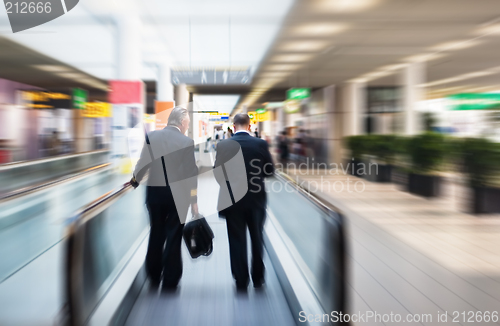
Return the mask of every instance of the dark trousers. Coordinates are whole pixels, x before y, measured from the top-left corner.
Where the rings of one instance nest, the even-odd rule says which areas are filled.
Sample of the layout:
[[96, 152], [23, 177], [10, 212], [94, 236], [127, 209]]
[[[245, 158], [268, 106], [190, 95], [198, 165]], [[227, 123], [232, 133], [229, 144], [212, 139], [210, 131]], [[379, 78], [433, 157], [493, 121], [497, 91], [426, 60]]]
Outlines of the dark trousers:
[[173, 198], [169, 187], [148, 187], [147, 192], [147, 204], [151, 225], [148, 249], [146, 257], [146, 270], [151, 280], [156, 283], [160, 282], [163, 273], [163, 285], [168, 286], [176, 286], [182, 275], [181, 245], [183, 226], [180, 222]]
[[248, 228], [250, 234], [252, 251], [252, 258], [251, 273], [253, 282], [258, 283], [264, 281], [264, 273], [265, 269], [263, 261], [263, 228], [266, 215], [265, 208], [261, 207], [257, 207], [242, 209], [238, 209], [233, 206], [226, 214], [226, 218], [230, 252], [231, 269], [233, 277], [236, 281], [237, 285], [246, 286], [249, 282], [248, 262], [247, 243], [246, 228]]

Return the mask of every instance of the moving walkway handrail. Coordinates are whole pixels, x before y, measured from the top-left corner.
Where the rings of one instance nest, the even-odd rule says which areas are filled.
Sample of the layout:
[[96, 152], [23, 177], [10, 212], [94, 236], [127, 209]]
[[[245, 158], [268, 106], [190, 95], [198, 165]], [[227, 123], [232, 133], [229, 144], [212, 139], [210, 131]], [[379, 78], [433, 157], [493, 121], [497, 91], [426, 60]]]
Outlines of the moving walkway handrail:
[[31, 165], [49, 162], [60, 160], [88, 155], [109, 152], [109, 149], [100, 149], [102, 150], [89, 151], [85, 152], [54, 156], [35, 159], [33, 160], [27, 160], [0, 164], [0, 171], [15, 168]]
[[110, 191], [96, 199], [78, 211], [68, 220], [67, 231], [66, 259], [65, 272], [66, 277], [65, 282], [67, 317], [69, 325], [84, 325], [89, 316], [81, 315], [84, 305], [82, 296], [83, 290], [84, 269], [81, 265], [84, 249], [84, 240], [85, 227], [87, 223], [134, 188], [127, 182], [117, 189]]
[[300, 193], [308, 198], [318, 207], [324, 211], [328, 213], [335, 213], [341, 216], [343, 215], [342, 211], [334, 205], [327, 201], [323, 199], [314, 193], [300, 185], [297, 181], [287, 174], [281, 171], [275, 171], [275, 175], [282, 180], [290, 184]]
[[24, 187], [20, 189], [15, 190], [2, 195], [0, 195], [0, 202], [5, 200], [9, 200], [35, 192], [70, 180], [100, 169], [110, 166], [111, 163], [107, 163], [103, 164], [100, 164], [76, 173], [70, 174], [65, 176], [45, 183], [32, 186]]
[[341, 263], [339, 276], [342, 282], [342, 284], [339, 295], [339, 300], [341, 305], [338, 309], [345, 314], [347, 299], [347, 266], [346, 262], [347, 250], [346, 242], [344, 217], [342, 211], [334, 205], [318, 196], [314, 193], [300, 185], [299, 183], [287, 174], [281, 171], [275, 171], [275, 176], [279, 179], [293, 186], [295, 190], [324, 212], [328, 219], [332, 219], [328, 222], [334, 222], [338, 227], [338, 242], [336, 247], [338, 250], [337, 254]]

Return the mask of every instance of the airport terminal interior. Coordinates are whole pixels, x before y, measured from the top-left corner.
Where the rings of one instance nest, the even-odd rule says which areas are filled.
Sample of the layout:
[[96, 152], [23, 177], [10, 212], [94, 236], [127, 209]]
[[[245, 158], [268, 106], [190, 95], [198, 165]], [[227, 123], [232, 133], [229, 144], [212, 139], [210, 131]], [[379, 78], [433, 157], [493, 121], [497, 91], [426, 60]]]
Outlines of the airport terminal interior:
[[[5, 0], [0, 12], [0, 326], [167, 325], [190, 326], [339, 325], [500, 325], [500, 0], [36, 0]], [[163, 283], [153, 278], [146, 256], [155, 233], [170, 229], [153, 223], [153, 204], [151, 188], [168, 185], [170, 209], [178, 213], [181, 230], [190, 230], [189, 225], [212, 230], [210, 248], [197, 258], [193, 254], [195, 232], [185, 232], [181, 242], [182, 276], [177, 286], [167, 286], [166, 275], [178, 267], [163, 259]], [[264, 280], [250, 280], [246, 288], [235, 282], [231, 224], [246, 215], [249, 222], [243, 258], [255, 267], [254, 250], [263, 243]], [[253, 166], [241, 137], [269, 151], [275, 171], [266, 175], [261, 192], [268, 200], [250, 201], [254, 178], [247, 178]], [[165, 151], [159, 154], [155, 142], [159, 139], [175, 149], [174, 138], [189, 142], [189, 160], [171, 160]], [[197, 186], [184, 194], [184, 179], [164, 166], [187, 170], [193, 156], [197, 173], [190, 177]], [[230, 144], [242, 145], [227, 162], [219, 163]], [[151, 168], [137, 188], [136, 178], [146, 159]], [[157, 186], [153, 167], [156, 161], [164, 171]], [[260, 211], [264, 222], [258, 232], [251, 226]], [[243, 132], [235, 122], [242, 117], [250, 119]], [[174, 252], [168, 240], [176, 237], [168, 231], [164, 252]], [[192, 202], [185, 212], [179, 208], [183, 199]], [[176, 125], [176, 112], [186, 112]], [[182, 134], [168, 138], [176, 127]], [[243, 179], [244, 191], [234, 186]], [[229, 203], [221, 209], [224, 195]]]

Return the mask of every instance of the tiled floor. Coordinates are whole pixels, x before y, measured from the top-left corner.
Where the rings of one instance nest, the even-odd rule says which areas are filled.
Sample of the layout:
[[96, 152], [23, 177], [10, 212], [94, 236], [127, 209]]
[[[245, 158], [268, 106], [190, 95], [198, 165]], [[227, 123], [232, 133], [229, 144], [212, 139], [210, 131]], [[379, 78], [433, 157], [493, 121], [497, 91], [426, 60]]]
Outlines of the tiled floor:
[[[348, 222], [350, 277], [350, 312], [355, 313], [370, 310], [381, 314], [400, 313], [405, 320], [407, 314], [431, 314], [433, 322], [403, 323], [407, 325], [460, 325], [491, 325], [500, 323], [488, 322], [468, 322], [473, 313], [479, 315], [478, 311], [500, 312], [500, 214], [479, 217], [459, 212], [464, 199], [465, 189], [449, 184], [445, 188], [447, 195], [439, 199], [424, 199], [402, 191], [393, 184], [371, 183], [365, 180], [341, 174], [321, 173], [313, 175], [297, 170], [287, 172], [308, 187], [344, 211]], [[403, 322], [376, 322], [372, 319], [355, 325], [397, 325]], [[448, 313], [448, 322], [437, 322], [438, 313]]]

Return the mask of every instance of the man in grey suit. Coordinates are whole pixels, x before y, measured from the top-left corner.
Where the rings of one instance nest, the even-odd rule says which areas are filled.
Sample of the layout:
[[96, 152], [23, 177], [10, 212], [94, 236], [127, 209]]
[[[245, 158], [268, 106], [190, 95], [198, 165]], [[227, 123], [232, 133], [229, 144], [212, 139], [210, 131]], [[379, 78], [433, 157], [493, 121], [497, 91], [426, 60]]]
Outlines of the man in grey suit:
[[164, 129], [150, 132], [146, 136], [146, 140], [132, 178], [131, 183], [136, 188], [149, 170], [146, 194], [146, 202], [149, 213], [151, 228], [148, 249], [146, 259], [146, 270], [153, 286], [158, 286], [163, 279], [162, 288], [176, 288], [182, 274], [181, 244], [183, 227], [190, 204], [193, 214], [198, 214], [197, 197], [197, 183], [198, 169], [196, 165], [194, 154], [194, 140], [184, 135], [189, 127], [190, 119], [187, 108], [175, 107], [170, 114], [167, 125]]

